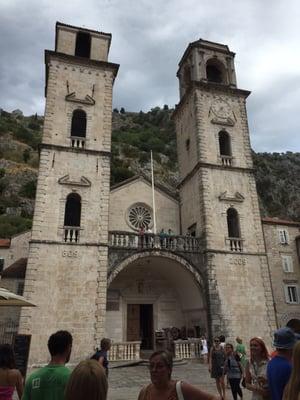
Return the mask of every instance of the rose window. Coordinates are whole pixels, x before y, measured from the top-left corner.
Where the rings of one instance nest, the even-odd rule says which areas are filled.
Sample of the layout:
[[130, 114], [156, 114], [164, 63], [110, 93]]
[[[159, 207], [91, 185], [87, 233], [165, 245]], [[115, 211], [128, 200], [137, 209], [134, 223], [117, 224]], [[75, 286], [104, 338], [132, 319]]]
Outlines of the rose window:
[[148, 208], [145, 204], [137, 203], [139, 204], [135, 204], [129, 208], [127, 216], [128, 222], [131, 227], [136, 230], [139, 230], [142, 226], [143, 228], [150, 227], [152, 224], [152, 213], [149, 207]]

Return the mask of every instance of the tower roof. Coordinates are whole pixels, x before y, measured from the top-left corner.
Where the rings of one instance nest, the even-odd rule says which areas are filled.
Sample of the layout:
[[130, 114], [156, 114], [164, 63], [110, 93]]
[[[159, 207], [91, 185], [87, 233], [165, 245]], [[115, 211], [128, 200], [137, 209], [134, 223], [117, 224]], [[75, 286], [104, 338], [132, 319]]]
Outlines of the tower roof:
[[206, 40], [200, 38], [199, 40], [189, 43], [189, 44], [184, 53], [179, 63], [179, 67], [180, 67], [188, 55], [191, 49], [195, 47], [197, 47], [205, 49], [212, 50], [223, 53], [231, 55], [233, 58], [235, 55], [235, 53], [230, 51], [229, 47], [226, 45]]
[[111, 40], [112, 36], [111, 33], [107, 33], [100, 31], [93, 30], [85, 28], [67, 24], [57, 21], [56, 24], [55, 46], [55, 52], [57, 49], [58, 31], [59, 27], [63, 27], [68, 28], [72, 30], [75, 30], [88, 33], [91, 33], [98, 36], [104, 36], [108, 38], [109, 40], [109, 44], [108, 49], [110, 48]]

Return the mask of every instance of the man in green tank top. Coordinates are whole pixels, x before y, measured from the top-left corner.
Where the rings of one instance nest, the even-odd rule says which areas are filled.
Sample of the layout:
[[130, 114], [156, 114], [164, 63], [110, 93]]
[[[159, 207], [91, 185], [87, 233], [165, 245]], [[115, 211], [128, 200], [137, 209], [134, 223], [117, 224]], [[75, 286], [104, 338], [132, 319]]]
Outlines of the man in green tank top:
[[65, 388], [71, 372], [65, 365], [69, 361], [72, 347], [72, 335], [67, 331], [58, 331], [50, 336], [48, 343], [48, 348], [51, 356], [51, 360], [49, 364], [33, 373], [29, 377], [26, 382], [22, 400], [63, 400]]

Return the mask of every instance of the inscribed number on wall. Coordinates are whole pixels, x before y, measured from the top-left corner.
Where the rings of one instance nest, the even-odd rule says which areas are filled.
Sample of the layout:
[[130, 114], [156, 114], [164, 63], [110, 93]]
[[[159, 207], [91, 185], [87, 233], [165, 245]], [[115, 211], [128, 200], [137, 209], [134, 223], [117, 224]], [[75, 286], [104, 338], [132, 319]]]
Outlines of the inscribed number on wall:
[[242, 266], [243, 264], [243, 266], [246, 265], [246, 259], [244, 258], [232, 258], [231, 260], [231, 264], [236, 265]]
[[64, 257], [77, 258], [78, 256], [78, 251], [76, 250], [63, 250], [62, 252], [62, 256]]

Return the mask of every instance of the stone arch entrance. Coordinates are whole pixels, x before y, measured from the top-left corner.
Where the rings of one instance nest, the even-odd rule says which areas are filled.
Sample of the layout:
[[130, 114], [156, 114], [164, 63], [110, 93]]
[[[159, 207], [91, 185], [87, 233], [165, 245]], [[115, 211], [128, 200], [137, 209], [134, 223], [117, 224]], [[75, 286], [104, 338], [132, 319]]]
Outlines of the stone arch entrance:
[[108, 277], [108, 286], [106, 324], [106, 334], [116, 342], [141, 340], [141, 347], [148, 350], [159, 349], [161, 344], [158, 339], [160, 333], [175, 326], [187, 337], [197, 337], [201, 334], [208, 332], [207, 315], [207, 299], [204, 280], [199, 271], [184, 258], [172, 253], [156, 251], [149, 251], [135, 254], [128, 257], [113, 268]]

